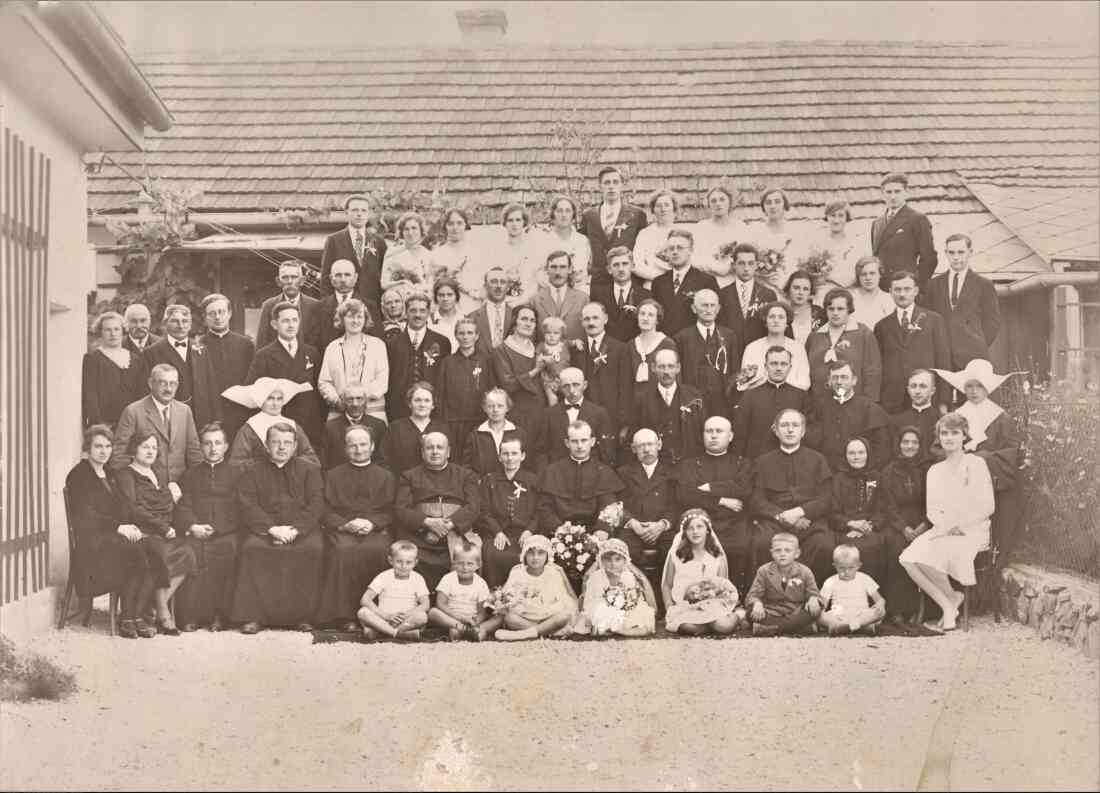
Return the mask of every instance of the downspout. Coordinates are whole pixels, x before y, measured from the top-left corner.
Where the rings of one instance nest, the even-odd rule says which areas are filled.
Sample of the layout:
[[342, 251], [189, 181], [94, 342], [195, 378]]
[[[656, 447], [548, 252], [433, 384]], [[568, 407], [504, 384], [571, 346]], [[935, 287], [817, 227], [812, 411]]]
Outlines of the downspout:
[[1088, 286], [1100, 283], [1100, 272], [1050, 272], [1036, 273], [1009, 284], [997, 284], [995, 288], [999, 297], [1013, 296], [1041, 289], [1048, 289], [1059, 286]]

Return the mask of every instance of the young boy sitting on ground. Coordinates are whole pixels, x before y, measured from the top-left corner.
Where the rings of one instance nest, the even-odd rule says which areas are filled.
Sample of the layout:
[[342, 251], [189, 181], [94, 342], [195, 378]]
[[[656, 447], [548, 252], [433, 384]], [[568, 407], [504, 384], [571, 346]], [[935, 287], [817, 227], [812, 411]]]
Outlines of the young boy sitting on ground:
[[884, 619], [886, 604], [877, 584], [870, 576], [860, 571], [861, 558], [859, 549], [852, 545], [843, 544], [836, 547], [833, 553], [833, 561], [836, 574], [827, 579], [821, 590], [821, 595], [825, 608], [818, 620], [819, 624], [827, 629], [830, 635], [853, 633], [864, 630], [873, 634], [877, 625]]
[[782, 633], [800, 633], [811, 627], [821, 611], [822, 602], [812, 570], [797, 561], [800, 552], [798, 539], [791, 533], [781, 532], [773, 535], [770, 548], [773, 561], [763, 565], [758, 569], [746, 599], [746, 606], [750, 608], [753, 635], [773, 636]]
[[410, 641], [419, 641], [421, 628], [426, 625], [429, 602], [429, 591], [423, 577], [414, 570], [418, 560], [418, 551], [416, 545], [406, 539], [392, 543], [387, 558], [392, 568], [377, 575], [371, 582], [361, 600], [361, 606], [357, 615], [366, 638], [373, 639], [381, 636]]
[[478, 548], [467, 542], [452, 554], [451, 571], [444, 576], [436, 588], [436, 605], [428, 611], [429, 622], [447, 629], [451, 641], [467, 640], [482, 641], [491, 636], [503, 622], [503, 617], [491, 615], [484, 604], [490, 597], [490, 591], [486, 582], [478, 573], [480, 565], [480, 555]]

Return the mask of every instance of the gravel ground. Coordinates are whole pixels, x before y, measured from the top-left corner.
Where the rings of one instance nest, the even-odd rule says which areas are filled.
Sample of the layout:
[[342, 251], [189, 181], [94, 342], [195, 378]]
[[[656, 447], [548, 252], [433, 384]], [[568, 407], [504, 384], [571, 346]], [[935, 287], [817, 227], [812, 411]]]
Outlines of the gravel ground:
[[312, 645], [309, 635], [270, 631], [251, 637], [201, 632], [179, 639], [111, 640], [100, 626], [44, 635], [31, 646], [75, 670], [82, 690], [66, 703], [5, 705], [0, 713], [0, 787], [23, 789], [269, 788], [526, 789], [917, 789], [1099, 789], [1100, 669], [1068, 648], [1038, 641], [1029, 629], [978, 620], [971, 632], [926, 639], [884, 638], [542, 642], [513, 645]]

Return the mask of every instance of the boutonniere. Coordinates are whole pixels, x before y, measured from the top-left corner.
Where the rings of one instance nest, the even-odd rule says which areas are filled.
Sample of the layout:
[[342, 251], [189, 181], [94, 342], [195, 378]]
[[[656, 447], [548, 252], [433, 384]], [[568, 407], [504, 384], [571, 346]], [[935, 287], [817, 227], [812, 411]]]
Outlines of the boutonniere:
[[745, 311], [745, 317], [748, 318], [756, 316], [763, 308], [763, 304], [754, 298], [747, 307]]
[[428, 367], [434, 366], [440, 354], [440, 350], [437, 343], [433, 343], [423, 354], [425, 358], [425, 362]]
[[365, 248], [365, 253], [368, 253], [372, 255], [377, 256], [378, 252], [377, 248], [373, 242], [368, 242]]
[[513, 497], [518, 499], [524, 492], [527, 492], [527, 488], [525, 488], [520, 482], [516, 481], [513, 484]]
[[191, 342], [191, 351], [196, 355], [200, 356], [204, 354], [207, 348], [197, 339]]
[[482, 371], [482, 366], [478, 365], [472, 369], [471, 373], [475, 380], [476, 381], [479, 377]]
[[702, 402], [701, 398], [694, 398], [685, 405], [681, 405], [680, 409], [683, 414], [691, 414], [696, 408], [701, 409], [702, 407]]
[[621, 312], [628, 313], [636, 313], [637, 307], [630, 303], [626, 303], [619, 307]]
[[789, 579], [785, 578], [781, 578], [781, 582], [784, 587], [791, 586], [797, 587], [802, 585], [802, 580], [797, 577], [793, 577]]
[[567, 347], [570, 347], [578, 351], [583, 352], [587, 349], [586, 345], [584, 341], [579, 339], [574, 339], [566, 342]]
[[312, 362], [311, 357], [307, 354], [305, 357], [305, 368], [310, 369], [314, 367], [314, 363]]
[[915, 317], [910, 319], [909, 323], [905, 330], [913, 332], [924, 330], [920, 323], [928, 316], [922, 312]]
[[693, 300], [697, 290], [693, 290], [689, 291], [684, 291], [680, 293], [680, 294], [686, 302], [693, 302]]
[[612, 229], [614, 236], [620, 236], [622, 232], [628, 228], [628, 224], [624, 222], [620, 222], [613, 226]]
[[593, 360], [594, 367], [597, 368], [607, 363], [607, 352], [599, 352]]
[[835, 349], [839, 351], [843, 351], [851, 347], [851, 340], [841, 338], [835, 345]]

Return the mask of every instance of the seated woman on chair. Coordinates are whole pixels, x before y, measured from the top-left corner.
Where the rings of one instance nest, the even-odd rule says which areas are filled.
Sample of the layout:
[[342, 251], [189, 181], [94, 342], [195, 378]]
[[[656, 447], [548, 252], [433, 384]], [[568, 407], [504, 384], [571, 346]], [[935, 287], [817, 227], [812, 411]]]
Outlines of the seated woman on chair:
[[967, 418], [950, 412], [936, 423], [936, 435], [947, 457], [930, 468], [927, 479], [927, 519], [932, 527], [915, 538], [900, 556], [899, 561], [916, 584], [940, 606], [944, 615], [937, 626], [945, 631], [955, 629], [958, 611], [965, 595], [951, 586], [951, 577], [966, 587], [976, 584], [974, 561], [978, 553], [989, 548], [991, 518], [994, 511], [993, 483], [985, 459], [975, 454], [967, 454], [964, 447], [970, 440]]

